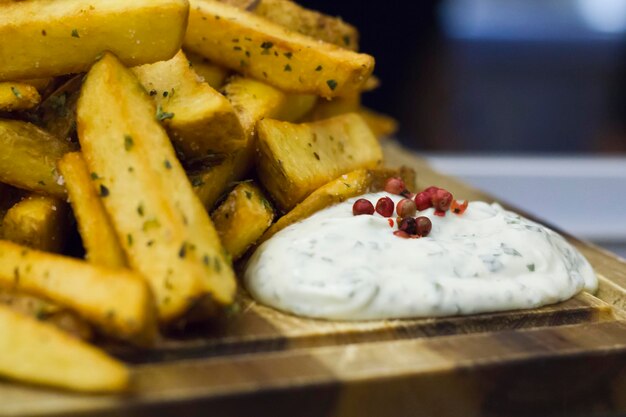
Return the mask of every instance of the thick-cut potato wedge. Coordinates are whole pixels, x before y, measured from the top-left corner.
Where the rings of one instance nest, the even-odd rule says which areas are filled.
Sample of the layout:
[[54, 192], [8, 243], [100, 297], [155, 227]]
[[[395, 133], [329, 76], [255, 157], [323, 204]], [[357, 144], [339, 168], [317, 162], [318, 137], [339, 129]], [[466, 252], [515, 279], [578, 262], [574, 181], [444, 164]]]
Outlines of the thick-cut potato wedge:
[[225, 193], [233, 182], [243, 179], [253, 165], [256, 143], [256, 125], [258, 121], [266, 117], [274, 117], [281, 113], [288, 102], [287, 95], [275, 88], [255, 80], [239, 77], [233, 77], [223, 88], [224, 93], [231, 103], [239, 118], [247, 139], [246, 147], [225, 159], [219, 164], [199, 172], [189, 174], [196, 193], [208, 211], [212, 210], [219, 197]]
[[53, 78], [49, 77], [44, 77], [46, 78], [35, 78], [24, 80], [20, 80], [20, 82], [31, 86], [36, 88], [40, 93], [45, 91], [51, 84], [53, 82]]
[[247, 182], [238, 184], [231, 192], [222, 204], [213, 212], [211, 216], [221, 240], [226, 250], [235, 260], [241, 257], [249, 247], [255, 243], [272, 224], [274, 212], [272, 207], [259, 188], [252, 183]]
[[97, 177], [96, 185], [132, 268], [142, 274], [150, 284], [155, 296], [161, 322], [166, 323], [180, 317], [199, 299], [209, 295], [218, 303], [224, 305], [232, 303], [236, 287], [235, 277], [210, 218], [192, 188], [165, 131], [155, 118], [153, 103], [131, 71], [127, 69], [111, 54], [106, 55], [92, 67], [85, 80], [78, 106], [78, 133], [84, 157], [91, 172]]
[[127, 388], [130, 377], [129, 371], [122, 363], [108, 356], [102, 351], [52, 326], [20, 314], [0, 304], [0, 375], [15, 380], [87, 392], [112, 392], [121, 391]]
[[372, 191], [378, 191], [384, 186], [384, 182], [389, 178], [395, 176], [401, 176], [409, 185], [415, 181], [413, 172], [403, 170], [399, 171], [390, 169], [378, 169], [374, 170], [360, 169], [342, 175], [338, 178], [329, 182], [316, 190], [290, 211], [282, 217], [267, 230], [259, 240], [260, 244], [271, 237], [279, 231], [290, 225], [302, 220], [323, 209], [330, 206], [344, 201], [349, 198], [357, 196]]
[[292, 122], [298, 122], [314, 108], [318, 100], [318, 96], [303, 94], [287, 94], [286, 99], [278, 113], [274, 118], [278, 120]]
[[151, 293], [141, 277], [130, 271], [106, 269], [94, 266], [86, 262], [62, 256], [38, 251], [0, 239], [0, 285], [42, 297], [72, 309], [106, 333], [120, 339], [131, 339], [140, 343], [150, 341], [155, 335], [153, 303]]
[[110, 51], [118, 55], [126, 65], [133, 66], [171, 58], [180, 48], [186, 25], [188, 10], [188, 0], [31, 0], [0, 5], [0, 80], [10, 80], [45, 77], [82, 72], [88, 69], [103, 51]]
[[262, 120], [257, 124], [259, 153], [257, 168], [259, 178], [280, 208], [285, 211], [289, 210], [316, 189], [342, 174], [360, 168], [375, 168], [382, 163], [382, 151], [376, 138], [360, 116], [352, 113], [317, 122], [298, 125], [269, 119]]
[[331, 100], [319, 100], [315, 107], [310, 113], [307, 118], [313, 121], [322, 120], [348, 113], [354, 113], [358, 112], [361, 106], [361, 94], [354, 94], [344, 97], [338, 97]]
[[357, 51], [359, 42], [359, 33], [355, 27], [343, 21], [341, 18], [329, 16], [314, 10], [307, 9], [290, 0], [260, 0], [256, 6], [252, 10], [253, 13], [285, 27], [289, 29], [306, 35], [350, 50]]
[[66, 188], [86, 253], [86, 259], [94, 264], [112, 268], [124, 268], [127, 264], [126, 257], [119, 242], [108, 215], [98, 195], [89, 171], [80, 153], [74, 152], [65, 155], [58, 163], [58, 170], [64, 179]]
[[65, 246], [66, 240], [69, 230], [69, 210], [65, 202], [53, 197], [31, 194], [16, 204], [8, 210], [3, 220], [3, 238], [28, 247], [48, 252], [61, 252]]
[[90, 340], [93, 336], [93, 331], [90, 325], [73, 311], [36, 296], [31, 295], [18, 292], [4, 288], [0, 288], [0, 304], [5, 305], [13, 310], [41, 321], [51, 324], [60, 329], [82, 340]]
[[208, 212], [212, 211], [215, 204], [219, 199], [227, 190], [236, 177], [235, 169], [236, 161], [234, 157], [229, 157], [217, 165], [205, 169], [201, 171], [189, 174], [189, 178], [193, 187], [194, 191]]
[[66, 153], [72, 150], [73, 146], [68, 142], [58, 138], [27, 122], [8, 120], [0, 120], [0, 181], [15, 186], [15, 187], [63, 198], [65, 194], [65, 188], [61, 185], [56, 168], [56, 162]]
[[358, 112], [368, 125], [374, 134], [380, 139], [389, 137], [396, 133], [398, 129], [398, 123], [393, 117], [380, 113], [364, 107], [363, 107], [358, 110]]
[[213, 63], [210, 60], [192, 52], [184, 51], [193, 69], [197, 75], [201, 77], [203, 81], [209, 84], [213, 89], [221, 89], [227, 78], [230, 74], [229, 70]]
[[132, 69], [141, 83], [157, 103], [157, 117], [165, 124], [176, 147], [186, 160], [192, 160], [205, 157], [210, 154], [232, 152], [245, 146], [246, 138], [238, 118], [228, 100], [206, 83], [202, 82], [190, 66], [187, 58], [181, 50], [171, 60], [136, 67]]
[[285, 91], [294, 93], [315, 94], [325, 97], [332, 97], [359, 91], [372, 73], [374, 66], [374, 59], [368, 55], [356, 53], [309, 37], [289, 30], [279, 25], [235, 7], [212, 0], [191, 0], [189, 23], [184, 43], [186, 48], [210, 59], [214, 62], [268, 83]]
[[36, 115], [42, 127], [48, 132], [62, 139], [72, 138], [75, 134], [76, 126], [76, 104], [79, 98], [83, 75], [79, 75], [70, 79], [59, 87], [46, 98], [36, 110]]
[[30, 109], [39, 104], [41, 98], [37, 90], [34, 86], [25, 83], [9, 82], [0, 82], [0, 111], [8, 111], [25, 110]]

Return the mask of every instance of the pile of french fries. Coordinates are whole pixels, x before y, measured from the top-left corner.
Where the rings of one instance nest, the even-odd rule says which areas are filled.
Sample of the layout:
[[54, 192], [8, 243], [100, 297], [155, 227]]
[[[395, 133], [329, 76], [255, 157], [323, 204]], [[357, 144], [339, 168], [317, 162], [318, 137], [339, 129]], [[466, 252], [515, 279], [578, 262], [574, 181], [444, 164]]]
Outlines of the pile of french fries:
[[2, 0], [0, 10], [0, 377], [80, 391], [113, 392], [129, 388], [130, 370], [90, 342], [110, 338], [149, 348], [170, 325], [194, 315], [194, 319], [206, 317], [233, 303], [238, 288], [232, 262], [243, 258], [253, 247], [285, 227], [329, 205], [377, 187], [394, 172], [383, 168], [380, 138], [394, 133], [394, 120], [361, 107], [360, 94], [379, 85], [373, 76], [374, 58], [358, 51], [358, 31], [344, 21], [304, 8], [289, 0]]

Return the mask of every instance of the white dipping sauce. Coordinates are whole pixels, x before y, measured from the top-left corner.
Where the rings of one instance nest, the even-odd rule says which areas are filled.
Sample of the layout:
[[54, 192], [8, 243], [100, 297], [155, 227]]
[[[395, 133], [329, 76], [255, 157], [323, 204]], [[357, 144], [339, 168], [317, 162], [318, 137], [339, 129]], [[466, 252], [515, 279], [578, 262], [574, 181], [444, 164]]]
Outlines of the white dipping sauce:
[[558, 234], [536, 223], [504, 209], [497, 204], [470, 202], [467, 211], [461, 216], [449, 212], [443, 217], [435, 216], [431, 208], [418, 213], [431, 219], [433, 226], [429, 236], [417, 239], [404, 239], [394, 235], [387, 219], [377, 214], [352, 216], [352, 204], [359, 198], [367, 198], [375, 205], [379, 198], [387, 196], [398, 202], [402, 197], [382, 192], [354, 198], [323, 210], [302, 221], [283, 229], [259, 247], [249, 261], [244, 278], [248, 289], [256, 300], [271, 307], [298, 315], [319, 318], [350, 320], [443, 316], [507, 310], [532, 308], [565, 300], [584, 289], [595, 292], [598, 280], [587, 260]]

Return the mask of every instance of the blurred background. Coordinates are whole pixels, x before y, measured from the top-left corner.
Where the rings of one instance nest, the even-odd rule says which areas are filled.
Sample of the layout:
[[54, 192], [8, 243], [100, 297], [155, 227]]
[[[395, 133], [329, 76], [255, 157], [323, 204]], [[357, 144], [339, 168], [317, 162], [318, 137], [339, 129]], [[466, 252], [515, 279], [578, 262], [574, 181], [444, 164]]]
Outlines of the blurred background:
[[376, 73], [382, 81], [381, 88], [364, 96], [364, 104], [399, 119], [398, 140], [426, 156], [437, 169], [452, 174], [574, 234], [602, 245], [626, 257], [626, 0], [434, 0], [371, 2], [359, 0], [300, 0], [303, 5], [342, 17], [361, 30], [361, 50], [376, 56]]

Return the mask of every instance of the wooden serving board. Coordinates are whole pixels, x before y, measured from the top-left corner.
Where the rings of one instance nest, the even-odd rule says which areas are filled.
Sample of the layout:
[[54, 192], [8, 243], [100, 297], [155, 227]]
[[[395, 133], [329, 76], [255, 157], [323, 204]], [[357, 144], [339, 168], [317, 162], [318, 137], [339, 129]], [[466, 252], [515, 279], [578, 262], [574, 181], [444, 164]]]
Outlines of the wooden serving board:
[[[626, 262], [584, 242], [569, 238], [589, 259], [601, 280], [597, 295], [583, 293], [565, 302], [537, 309], [459, 317], [359, 322], [336, 322], [297, 318], [257, 304], [242, 292], [239, 313], [199, 326], [177, 337], [170, 337], [149, 351], [142, 351], [113, 345], [107, 349], [131, 364], [135, 382], [129, 394], [114, 396], [82, 395], [0, 382], [0, 416], [251, 416], [478, 416], [597, 416], [626, 415]], [[385, 143], [388, 165], [409, 165], [417, 170], [419, 188], [434, 184], [448, 188], [459, 198], [493, 200], [487, 195], [431, 170], [423, 161], [392, 142]]]

